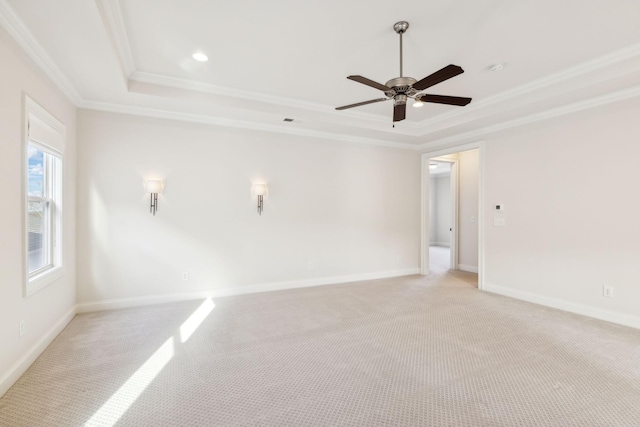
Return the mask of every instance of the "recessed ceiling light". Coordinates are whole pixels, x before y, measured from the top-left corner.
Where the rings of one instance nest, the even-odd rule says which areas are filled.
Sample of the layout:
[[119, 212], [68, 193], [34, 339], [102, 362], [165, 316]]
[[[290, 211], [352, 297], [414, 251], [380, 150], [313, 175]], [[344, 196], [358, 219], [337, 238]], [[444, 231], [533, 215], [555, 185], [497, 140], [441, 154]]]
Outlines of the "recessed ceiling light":
[[501, 71], [505, 68], [505, 63], [503, 62], [498, 62], [500, 63], [496, 63], [489, 66], [489, 70], [492, 71], [496, 72]]
[[197, 52], [192, 55], [194, 59], [200, 62], [204, 62], [208, 61], [208, 57], [203, 53], [201, 52]]

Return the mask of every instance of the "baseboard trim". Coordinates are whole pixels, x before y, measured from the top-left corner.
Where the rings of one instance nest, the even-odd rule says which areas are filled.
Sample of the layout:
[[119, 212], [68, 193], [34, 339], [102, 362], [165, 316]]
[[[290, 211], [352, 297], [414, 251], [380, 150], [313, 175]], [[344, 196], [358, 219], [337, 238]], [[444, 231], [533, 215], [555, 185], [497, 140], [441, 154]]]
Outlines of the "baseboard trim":
[[408, 269], [395, 270], [371, 273], [349, 275], [279, 282], [266, 283], [235, 287], [187, 292], [158, 295], [152, 295], [136, 297], [112, 299], [79, 303], [77, 305], [77, 312], [81, 313], [115, 309], [128, 308], [197, 299], [211, 297], [211, 298], [281, 290], [345, 283], [406, 276], [420, 273], [420, 268], [412, 268]]
[[458, 264], [458, 269], [464, 271], [474, 273], [478, 273], [478, 266], [469, 265], [463, 264]]
[[76, 306], [73, 306], [29, 349], [23, 357], [16, 362], [0, 380], [0, 397], [4, 395], [11, 387], [26, 371], [48, 346], [72, 320], [76, 314]]
[[487, 283], [484, 283], [483, 290], [489, 292], [557, 309], [598, 319], [621, 325], [640, 329], [640, 317], [632, 315], [619, 313], [557, 299], [527, 292], [499, 286]]

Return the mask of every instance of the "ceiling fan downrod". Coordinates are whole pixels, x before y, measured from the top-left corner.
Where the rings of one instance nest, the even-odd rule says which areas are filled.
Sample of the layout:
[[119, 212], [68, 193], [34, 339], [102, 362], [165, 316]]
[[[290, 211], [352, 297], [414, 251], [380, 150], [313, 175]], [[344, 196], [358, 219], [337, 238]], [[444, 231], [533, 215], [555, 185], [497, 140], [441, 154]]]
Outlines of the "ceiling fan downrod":
[[399, 77], [403, 77], [403, 33], [405, 33], [409, 27], [409, 23], [406, 21], [400, 21], [395, 23], [393, 28], [396, 33], [400, 35], [400, 72]]

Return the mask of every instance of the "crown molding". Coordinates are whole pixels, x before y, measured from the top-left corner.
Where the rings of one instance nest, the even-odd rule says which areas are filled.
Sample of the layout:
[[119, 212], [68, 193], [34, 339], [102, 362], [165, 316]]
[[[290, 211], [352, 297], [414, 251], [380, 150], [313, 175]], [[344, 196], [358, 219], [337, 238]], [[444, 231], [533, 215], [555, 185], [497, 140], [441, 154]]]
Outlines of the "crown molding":
[[462, 142], [479, 138], [491, 133], [513, 128], [532, 123], [557, 117], [575, 112], [593, 108], [631, 98], [640, 96], [640, 86], [635, 86], [630, 88], [559, 107], [550, 109], [512, 120], [493, 125], [441, 139], [433, 141], [420, 145], [417, 149], [424, 150], [431, 149], [458, 142]]
[[84, 101], [79, 93], [58, 67], [55, 63], [38, 42], [6, 0], [0, 0], [0, 24], [11, 36], [28, 55], [43, 71], [68, 99], [74, 106], [78, 106]]
[[[426, 136], [427, 132], [420, 133], [420, 130], [434, 132], [446, 128], [445, 122], [457, 118], [462, 118], [455, 125], [459, 125], [477, 119], [475, 112], [480, 112], [488, 107], [516, 98], [522, 98], [529, 94], [593, 73], [622, 62], [640, 57], [640, 42], [601, 56], [556, 73], [544, 77], [473, 103], [464, 108], [437, 115], [431, 118], [417, 122], [408, 121], [398, 130], [404, 134], [414, 136]], [[134, 71], [129, 80], [150, 84], [239, 98], [251, 101], [259, 101], [269, 104], [303, 109], [328, 114], [337, 114], [332, 107], [316, 103], [228, 88], [190, 80], [171, 77], [150, 73]], [[352, 111], [339, 113], [344, 117], [384, 124], [388, 121], [378, 115]], [[101, 0], [105, 1], [117, 1], [115, 0]]]
[[[261, 102], [272, 105], [289, 108], [296, 108], [320, 113], [352, 118], [384, 125], [388, 125], [388, 118], [384, 118], [379, 115], [352, 111], [338, 113], [332, 106], [289, 98], [220, 86], [202, 82], [139, 71], [135, 71], [129, 77], [130, 81], [160, 86], [200, 92], [210, 94], [235, 98], [253, 102]], [[417, 136], [416, 132], [418, 125], [414, 122], [407, 121], [398, 131], [409, 136]]]
[[[331, 113], [331, 108], [321, 104], [303, 101], [244, 90], [225, 87], [202, 82], [139, 71], [135, 71], [130, 77], [130, 80], [137, 82], [186, 90], [195, 91], [222, 96], [238, 98], [253, 101], [257, 101], [287, 107], [300, 108], [322, 113]], [[376, 121], [380, 120], [379, 116], [370, 115], [369, 119]]]
[[337, 141], [411, 150], [427, 151], [432, 150], [448, 145], [454, 145], [480, 139], [489, 134], [557, 117], [575, 112], [593, 108], [631, 98], [640, 96], [640, 85], [634, 87], [560, 107], [554, 108], [520, 118], [445, 138], [418, 145], [381, 140], [327, 132], [284, 126], [250, 122], [238, 120], [156, 109], [151, 108], [99, 102], [84, 102], [79, 108], [115, 113], [133, 115], [226, 127], [309, 137]]
[[104, 25], [114, 46], [121, 67], [126, 79], [135, 72], [135, 64], [124, 20], [124, 16], [121, 9], [119, 0], [95, 0], [103, 20]]
[[[206, 83], [140, 71], [136, 70], [119, 0], [96, 0], [102, 12], [105, 25], [115, 45], [122, 68], [130, 81], [237, 98], [253, 102], [257, 101], [288, 108], [295, 108], [354, 119], [384, 125], [388, 124], [388, 119], [376, 114], [353, 111], [342, 111], [338, 113], [332, 106], [289, 98], [214, 85]], [[406, 120], [396, 131], [409, 136], [425, 136], [429, 133], [447, 128], [446, 122], [452, 119], [461, 118], [455, 125], [459, 125], [477, 119], [477, 113], [491, 106], [541, 90], [602, 69], [620, 62], [640, 56], [640, 43], [638, 43], [601, 56], [561, 71], [473, 103], [464, 108], [440, 114], [418, 122]]]
[[[388, 120], [379, 115], [354, 111], [336, 112], [332, 106], [289, 98], [237, 89], [233, 89], [202, 82], [151, 73], [136, 70], [119, 0], [96, 0], [103, 16], [103, 21], [114, 43], [122, 67], [129, 80], [142, 83], [241, 99], [253, 102], [258, 101], [266, 104], [289, 108], [295, 108], [324, 114], [345, 117], [386, 126]], [[419, 122], [406, 121], [395, 131], [404, 135], [419, 137], [449, 127], [445, 122], [458, 118], [456, 126], [476, 119], [478, 114], [488, 107], [551, 87], [603, 69], [629, 59], [640, 57], [640, 42], [601, 56], [520, 86], [473, 103], [465, 108], [444, 113]]]
[[353, 143], [411, 150], [418, 150], [417, 144], [400, 143], [376, 139], [306, 129], [287, 126], [259, 123], [201, 115], [156, 109], [144, 107], [89, 101], [82, 104], [79, 108], [115, 113], [142, 116], [152, 118], [157, 118], [225, 127], [293, 135]]
[[459, 117], [469, 116], [468, 118], [457, 123], [457, 125], [476, 119], [471, 113], [499, 103], [502, 103], [510, 99], [522, 97], [527, 94], [533, 93], [545, 88], [571, 80], [603, 69], [621, 62], [636, 58], [640, 56], [640, 43], [638, 43], [601, 56], [553, 74], [544, 77], [473, 103], [463, 109], [451, 111], [422, 121], [418, 123], [418, 128], [423, 128], [428, 127], [434, 130], [440, 130], [440, 128], [435, 128], [435, 125]]

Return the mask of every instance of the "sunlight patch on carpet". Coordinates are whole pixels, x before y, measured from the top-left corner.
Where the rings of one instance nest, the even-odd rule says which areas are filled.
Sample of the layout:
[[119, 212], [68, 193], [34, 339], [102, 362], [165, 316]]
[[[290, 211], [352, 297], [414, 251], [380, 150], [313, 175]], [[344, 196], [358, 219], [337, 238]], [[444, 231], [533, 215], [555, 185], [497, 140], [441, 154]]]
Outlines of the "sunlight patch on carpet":
[[174, 356], [174, 338], [171, 337], [129, 378], [93, 416], [85, 425], [86, 427], [102, 426], [114, 426], [122, 416], [156, 377], [165, 366]]
[[[170, 337], [110, 398], [85, 424], [85, 427], [110, 427], [116, 424], [119, 420], [175, 355], [175, 346], [174, 337]], [[203, 322], [215, 306], [211, 298], [207, 298], [189, 317], [179, 328], [181, 343], [185, 343]]]
[[185, 322], [181, 325], [180, 329], [180, 333], [181, 343], [185, 343], [200, 325], [213, 309], [215, 305], [211, 299], [212, 298], [207, 298]]

